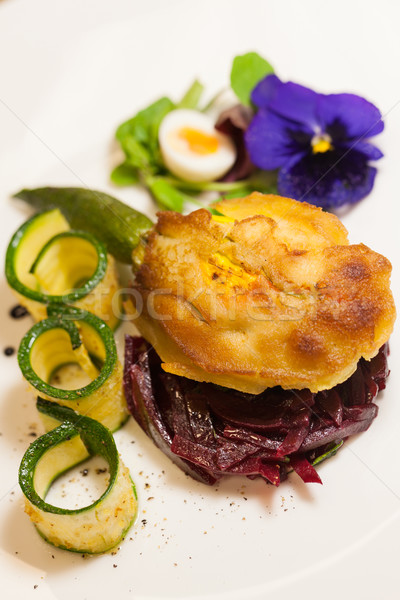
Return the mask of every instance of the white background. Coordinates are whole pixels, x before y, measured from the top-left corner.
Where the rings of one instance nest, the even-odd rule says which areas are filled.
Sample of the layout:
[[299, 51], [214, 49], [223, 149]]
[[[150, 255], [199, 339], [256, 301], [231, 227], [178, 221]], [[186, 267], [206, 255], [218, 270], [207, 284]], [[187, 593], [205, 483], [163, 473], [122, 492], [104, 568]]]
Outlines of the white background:
[[[4, 0], [0, 2], [0, 201], [1, 261], [11, 233], [22, 223], [29, 211], [9, 198], [18, 188], [47, 185], [81, 185], [108, 191], [153, 215], [151, 202], [144, 191], [113, 189], [107, 176], [119, 157], [112, 136], [118, 124], [164, 93], [178, 99], [196, 76], [206, 85], [209, 98], [228, 83], [232, 56], [254, 49], [269, 59], [282, 79], [294, 80], [324, 92], [353, 92], [364, 96], [380, 107], [387, 127], [376, 141], [384, 153], [373, 193], [342, 218], [354, 243], [363, 242], [389, 257], [394, 266], [393, 287], [399, 300], [399, 237], [398, 178], [400, 161], [399, 4], [395, 1], [245, 0], [144, 0]], [[387, 390], [379, 399], [380, 415], [368, 432], [349, 442], [339, 455], [319, 468], [324, 486], [303, 485], [294, 477], [278, 489], [256, 482], [230, 480], [212, 489], [187, 479], [156, 450], [132, 421], [116, 436], [121, 453], [137, 484], [141, 509], [137, 522], [118, 554], [86, 559], [51, 548], [38, 537], [22, 508], [22, 498], [17, 483], [18, 464], [37, 424], [33, 400], [19, 374], [15, 357], [0, 356], [1, 391], [0, 414], [0, 568], [1, 596], [8, 599], [118, 599], [195, 598], [221, 599], [268, 598], [356, 598], [398, 598], [400, 535], [399, 376], [397, 370], [400, 352], [397, 334], [392, 337], [391, 374]], [[7, 314], [14, 301], [2, 275], [0, 282], [0, 347], [17, 346], [30, 321], [11, 322]]]

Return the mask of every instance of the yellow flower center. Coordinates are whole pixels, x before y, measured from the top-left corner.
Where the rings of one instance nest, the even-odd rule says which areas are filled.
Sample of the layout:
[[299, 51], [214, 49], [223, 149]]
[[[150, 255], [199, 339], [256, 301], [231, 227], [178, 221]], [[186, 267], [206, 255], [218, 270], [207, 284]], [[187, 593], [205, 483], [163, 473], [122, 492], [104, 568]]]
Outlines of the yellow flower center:
[[332, 141], [331, 137], [327, 134], [315, 134], [311, 141], [312, 150], [313, 154], [324, 153], [328, 151], [333, 149]]

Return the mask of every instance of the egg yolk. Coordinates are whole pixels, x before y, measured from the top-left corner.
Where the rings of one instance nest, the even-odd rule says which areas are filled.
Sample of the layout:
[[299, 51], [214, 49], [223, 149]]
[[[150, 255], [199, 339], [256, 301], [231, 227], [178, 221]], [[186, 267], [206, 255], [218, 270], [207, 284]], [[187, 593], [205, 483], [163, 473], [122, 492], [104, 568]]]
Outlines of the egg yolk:
[[219, 143], [217, 137], [189, 127], [182, 127], [177, 133], [178, 138], [187, 144], [191, 152], [201, 155], [214, 154], [218, 149]]

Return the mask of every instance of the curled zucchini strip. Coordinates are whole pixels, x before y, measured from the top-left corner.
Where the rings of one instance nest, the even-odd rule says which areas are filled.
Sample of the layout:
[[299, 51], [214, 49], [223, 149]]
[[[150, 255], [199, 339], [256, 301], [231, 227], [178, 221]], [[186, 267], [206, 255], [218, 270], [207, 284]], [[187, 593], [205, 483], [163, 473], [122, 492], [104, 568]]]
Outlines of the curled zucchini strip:
[[9, 284], [17, 295], [21, 304], [25, 306], [37, 321], [46, 317], [46, 306], [51, 303], [58, 303], [74, 305], [90, 311], [102, 317], [113, 330], [119, 322], [112, 299], [118, 289], [116, 265], [113, 257], [107, 254], [105, 246], [89, 233], [71, 230], [67, 221], [58, 209], [36, 215], [23, 224], [12, 237], [7, 250], [6, 259], [6, 276]]
[[[18, 361], [23, 375], [33, 388], [35, 393], [99, 421], [112, 431], [118, 429], [128, 417], [127, 409], [122, 387], [122, 367], [118, 359], [115, 341], [111, 329], [98, 317], [86, 311], [73, 307], [50, 305], [47, 310], [49, 317], [35, 324], [22, 339], [18, 353]], [[61, 368], [70, 365], [78, 365], [91, 382], [78, 389], [62, 389], [51, 384], [53, 378]], [[47, 430], [52, 427], [52, 423], [46, 419], [45, 425]]]
[[[25, 510], [35, 524], [38, 531], [46, 541], [60, 548], [81, 553], [103, 553], [112, 549], [122, 541], [126, 532], [134, 521], [137, 513], [137, 498], [136, 491], [128, 470], [123, 463], [118, 453], [113, 437], [109, 430], [93, 419], [76, 414], [73, 410], [39, 398], [37, 405], [39, 411], [61, 424], [55, 429], [45, 434], [33, 442], [24, 455], [19, 469], [19, 482], [26, 499]], [[45, 497], [53, 481], [62, 473], [86, 458], [95, 455], [103, 457], [109, 466], [109, 482], [106, 490], [96, 501], [89, 505], [78, 509], [65, 509], [46, 503]]]

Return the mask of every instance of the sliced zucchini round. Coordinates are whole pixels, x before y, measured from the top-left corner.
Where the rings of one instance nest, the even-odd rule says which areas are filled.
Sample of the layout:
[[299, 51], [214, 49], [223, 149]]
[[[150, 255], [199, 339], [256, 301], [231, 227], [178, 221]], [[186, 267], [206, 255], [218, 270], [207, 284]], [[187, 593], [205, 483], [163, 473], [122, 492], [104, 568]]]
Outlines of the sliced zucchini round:
[[[79, 415], [69, 408], [38, 398], [37, 406], [39, 411], [52, 419], [60, 425], [34, 441], [23, 456], [19, 472], [19, 483], [26, 500], [25, 510], [44, 539], [55, 546], [74, 552], [95, 554], [107, 552], [119, 544], [134, 521], [137, 513], [137, 498], [136, 491], [128, 470], [120, 458], [112, 435], [108, 429], [93, 419]], [[64, 509], [45, 502], [46, 495], [53, 481], [61, 474], [87, 457], [96, 455], [103, 458], [109, 464], [109, 482], [106, 490], [96, 501], [89, 505], [78, 509]]]
[[12, 237], [7, 250], [6, 259], [6, 276], [9, 284], [17, 294], [20, 302], [25, 306], [37, 321], [46, 317], [46, 305], [53, 303], [72, 304], [91, 311], [100, 316], [113, 328], [118, 324], [118, 318], [114, 313], [113, 298], [118, 288], [118, 282], [115, 262], [113, 257], [107, 255], [104, 245], [92, 235], [86, 232], [70, 230], [69, 224], [58, 209], [36, 215], [23, 224]]
[[[122, 367], [118, 359], [114, 336], [107, 324], [95, 315], [79, 308], [57, 305], [49, 305], [47, 309], [49, 317], [35, 324], [22, 339], [18, 353], [18, 361], [23, 375], [34, 389], [35, 393], [97, 420], [114, 432], [129, 418], [122, 386]], [[64, 389], [51, 384], [56, 372], [66, 365], [78, 365], [91, 381], [78, 389]], [[50, 428], [49, 423], [45, 423], [46, 429]]]

